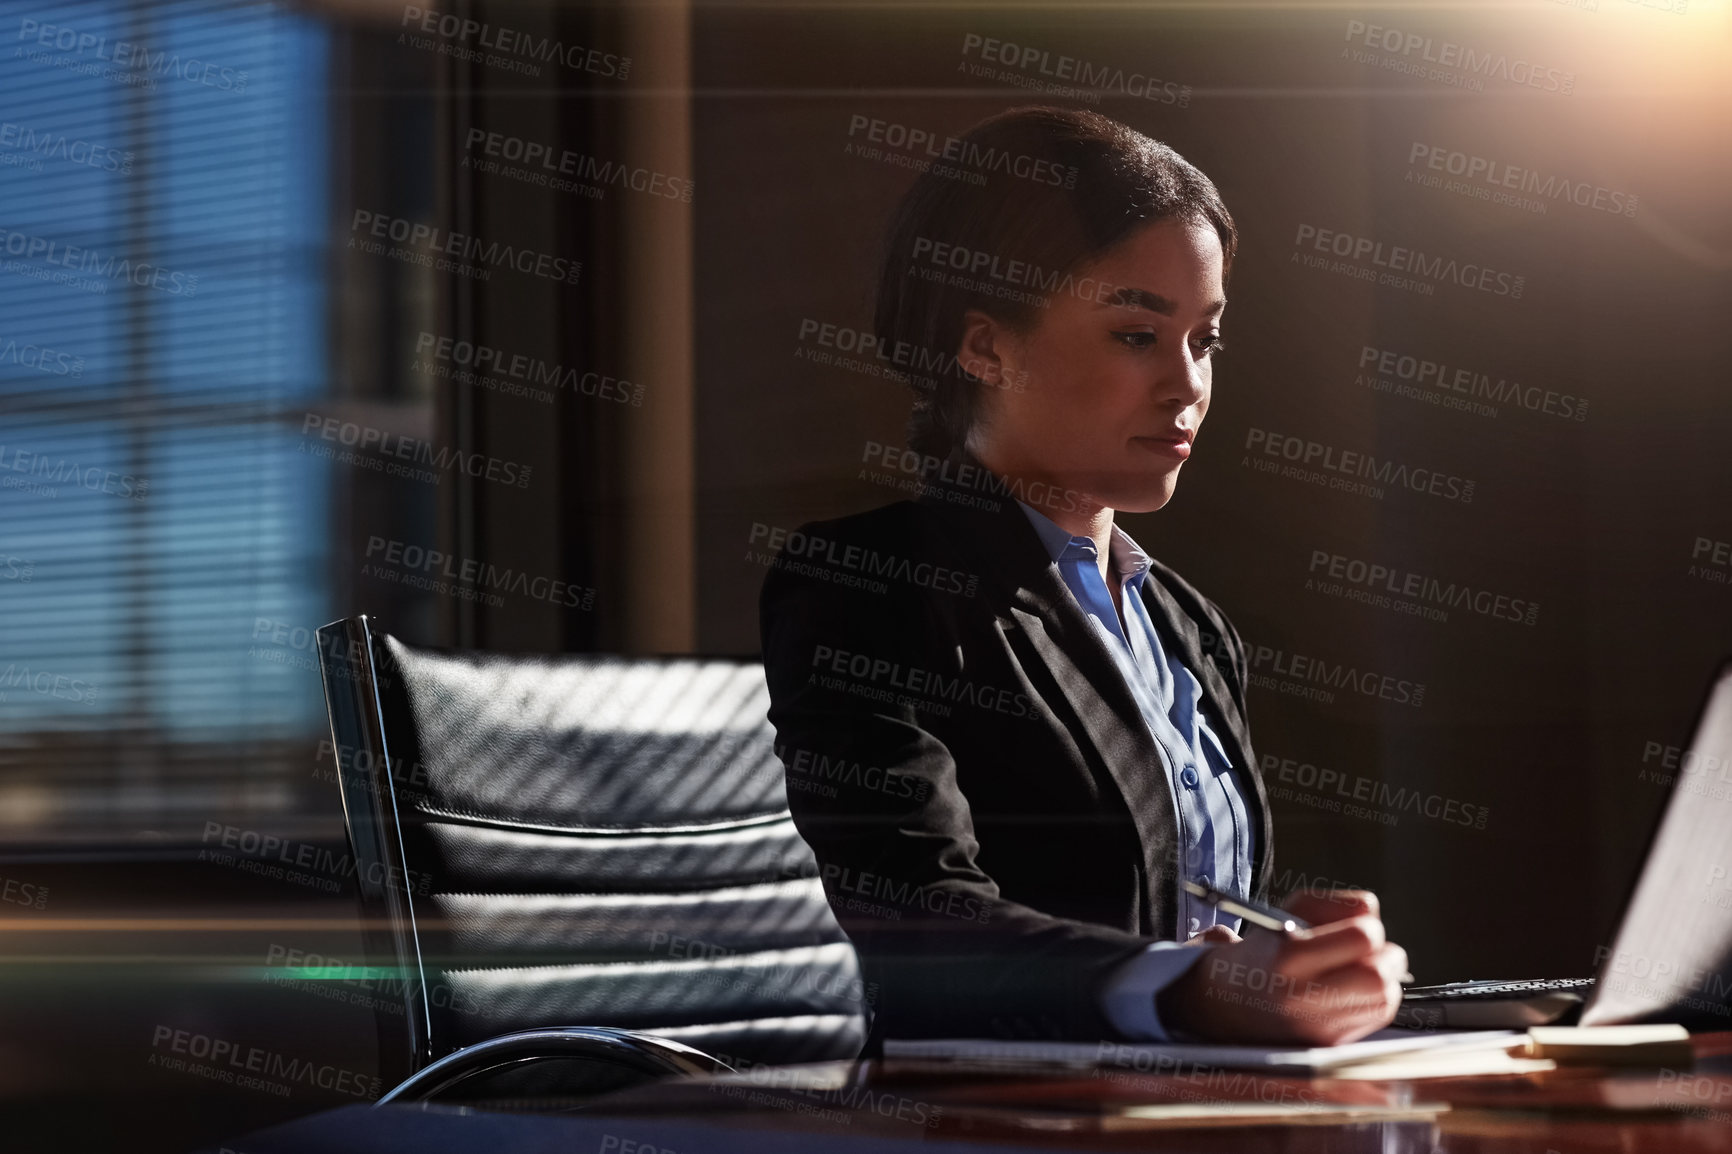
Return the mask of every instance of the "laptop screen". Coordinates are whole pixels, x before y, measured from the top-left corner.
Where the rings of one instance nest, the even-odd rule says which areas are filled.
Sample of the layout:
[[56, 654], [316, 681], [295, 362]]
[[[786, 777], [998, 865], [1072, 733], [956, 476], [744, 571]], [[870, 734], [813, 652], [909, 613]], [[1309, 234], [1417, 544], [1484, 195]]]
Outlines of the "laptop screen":
[[1599, 966], [1594, 992], [1580, 1019], [1584, 1026], [1651, 1020], [1698, 1022], [1720, 1029], [1732, 1028], [1732, 661], [1723, 665], [1707, 695], [1691, 744], [1671, 785], [1672, 792], [1612, 946], [1597, 949]]

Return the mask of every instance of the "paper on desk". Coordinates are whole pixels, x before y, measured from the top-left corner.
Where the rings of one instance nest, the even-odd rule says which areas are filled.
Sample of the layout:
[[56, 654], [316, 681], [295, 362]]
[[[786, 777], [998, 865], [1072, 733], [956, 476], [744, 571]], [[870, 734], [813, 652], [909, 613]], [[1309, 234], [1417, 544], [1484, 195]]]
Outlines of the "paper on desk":
[[1281, 1125], [1290, 1126], [1300, 1124], [1337, 1125], [1409, 1121], [1430, 1123], [1451, 1108], [1443, 1102], [1422, 1102], [1399, 1106], [1343, 1103], [1279, 1104], [1228, 1102], [1150, 1104], [1130, 1106], [1101, 1118], [1099, 1128], [1108, 1131], [1172, 1128], [1192, 1129], [1210, 1126]]
[[1675, 1024], [1640, 1024], [1579, 1027], [1534, 1027], [1529, 1030], [1528, 1052], [1532, 1057], [1552, 1059], [1562, 1062], [1601, 1065], [1673, 1066], [1688, 1067], [1694, 1062], [1690, 1034], [1683, 1026]]
[[1365, 1061], [1405, 1053], [1502, 1049], [1525, 1041], [1526, 1034], [1515, 1031], [1418, 1031], [1386, 1029], [1353, 1043], [1329, 1047], [1265, 1047], [1217, 1044], [1018, 1041], [990, 1039], [887, 1039], [884, 1043], [885, 1058], [929, 1059], [1115, 1067], [1149, 1073], [1169, 1072], [1182, 1065], [1316, 1072], [1331, 1071]]
[[1347, 1080], [1373, 1080], [1408, 1081], [1437, 1078], [1537, 1073], [1556, 1069], [1555, 1060], [1518, 1057], [1500, 1049], [1457, 1050], [1410, 1052], [1351, 1064], [1328, 1071], [1326, 1077]]

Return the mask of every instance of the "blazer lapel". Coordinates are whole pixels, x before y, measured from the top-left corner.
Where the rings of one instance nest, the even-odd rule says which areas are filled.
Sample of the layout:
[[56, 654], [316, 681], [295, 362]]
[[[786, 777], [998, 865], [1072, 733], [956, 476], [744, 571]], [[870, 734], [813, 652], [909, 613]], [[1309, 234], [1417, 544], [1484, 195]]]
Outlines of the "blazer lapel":
[[1231, 696], [1215, 662], [1205, 654], [1196, 621], [1184, 610], [1152, 570], [1142, 585], [1144, 603], [1151, 609], [1151, 618], [1162, 635], [1165, 644], [1176, 649], [1184, 664], [1196, 674], [1215, 718], [1224, 723], [1232, 735], [1230, 740], [1239, 746], [1238, 755], [1242, 759], [1248, 745], [1236, 708], [1232, 708]]
[[984, 579], [999, 585], [1010, 598], [1006, 633], [1016, 658], [1036, 660], [1060, 690], [1125, 801], [1136, 829], [1151, 895], [1162, 895], [1163, 925], [1150, 925], [1153, 933], [1171, 938], [1176, 932], [1177, 899], [1175, 799], [1158, 750], [1128, 686], [1104, 643], [1094, 632], [1014, 496], [1001, 489], [973, 486], [968, 508], [946, 503], [942, 494], [956, 486], [930, 486], [920, 501], [942, 509], [945, 520], [974, 547]]
[[1072, 600], [1042, 609], [1034, 591], [1024, 588], [1010, 611], [1029, 650], [1055, 682], [1124, 799], [1137, 832], [1149, 893], [1162, 896], [1158, 922], [1151, 907], [1150, 931], [1169, 938], [1176, 932], [1177, 901], [1176, 848], [1178, 836], [1171, 786], [1158, 751], [1120, 673]]
[[1273, 830], [1265, 786], [1251, 746], [1248, 729], [1214, 660], [1205, 653], [1194, 616], [1186, 612], [1153, 570], [1142, 584], [1143, 598], [1165, 645], [1175, 648], [1185, 665], [1197, 675], [1211, 722], [1233, 764], [1241, 770], [1241, 780], [1248, 783], [1257, 812], [1253, 820], [1262, 833], [1257, 840], [1251, 875], [1261, 889], [1265, 883]]

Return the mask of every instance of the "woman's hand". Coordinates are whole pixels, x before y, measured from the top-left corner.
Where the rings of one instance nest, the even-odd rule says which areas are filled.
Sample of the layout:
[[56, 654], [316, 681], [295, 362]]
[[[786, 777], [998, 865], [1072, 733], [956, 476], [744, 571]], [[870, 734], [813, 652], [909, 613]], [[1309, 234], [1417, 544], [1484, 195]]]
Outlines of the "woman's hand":
[[1311, 928], [1283, 935], [1251, 926], [1242, 941], [1226, 930], [1199, 935], [1188, 944], [1207, 946], [1208, 954], [1158, 996], [1159, 1019], [1173, 1029], [1209, 1041], [1330, 1045], [1356, 1040], [1390, 1023], [1401, 1003], [1400, 977], [1408, 968], [1406, 951], [1386, 940], [1376, 895], [1366, 891], [1340, 890], [1326, 892], [1300, 891], [1290, 896], [1281, 907], [1313, 924]]

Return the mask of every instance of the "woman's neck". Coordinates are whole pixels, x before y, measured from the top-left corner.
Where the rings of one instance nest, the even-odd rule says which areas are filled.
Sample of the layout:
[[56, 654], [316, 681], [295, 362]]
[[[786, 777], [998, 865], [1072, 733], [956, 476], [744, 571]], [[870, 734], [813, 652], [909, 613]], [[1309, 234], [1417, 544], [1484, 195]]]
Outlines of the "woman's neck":
[[1094, 503], [1060, 482], [1038, 467], [1016, 462], [991, 446], [971, 446], [969, 450], [988, 470], [1006, 481], [1021, 482], [1021, 492], [1034, 492], [1036, 484], [1049, 494], [1070, 496], [1073, 500], [1047, 503], [1028, 502], [1038, 511], [1073, 536], [1087, 537], [1095, 543], [1097, 562], [1104, 579], [1108, 573], [1108, 558], [1114, 523], [1114, 510]]

